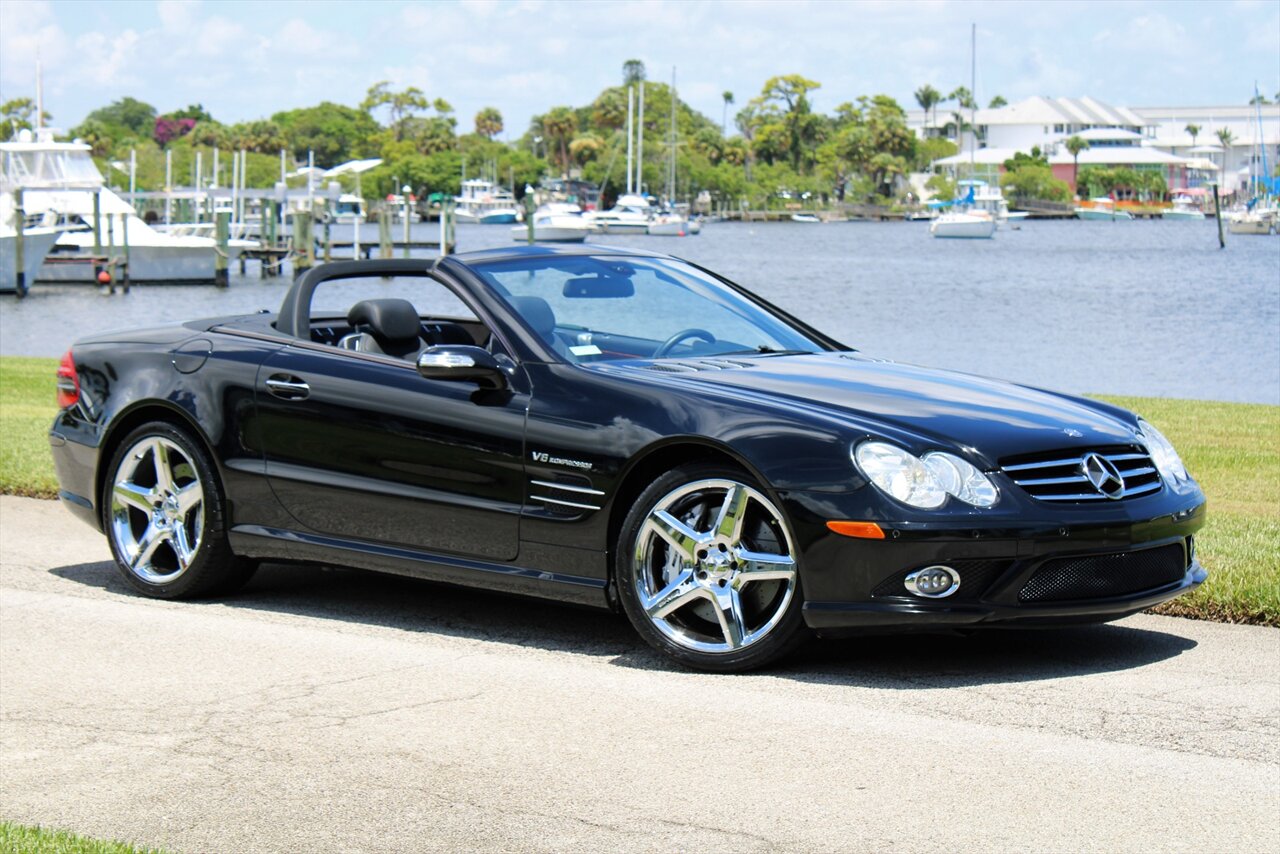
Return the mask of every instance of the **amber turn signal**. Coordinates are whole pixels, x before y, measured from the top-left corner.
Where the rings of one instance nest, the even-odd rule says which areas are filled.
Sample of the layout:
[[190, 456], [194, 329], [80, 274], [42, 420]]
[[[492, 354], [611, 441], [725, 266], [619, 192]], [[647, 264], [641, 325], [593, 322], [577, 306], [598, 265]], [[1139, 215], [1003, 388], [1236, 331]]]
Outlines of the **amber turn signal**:
[[840, 535], [857, 538], [872, 539], [885, 539], [885, 534], [878, 524], [873, 522], [845, 521], [837, 521], [833, 520], [826, 523], [828, 529]]

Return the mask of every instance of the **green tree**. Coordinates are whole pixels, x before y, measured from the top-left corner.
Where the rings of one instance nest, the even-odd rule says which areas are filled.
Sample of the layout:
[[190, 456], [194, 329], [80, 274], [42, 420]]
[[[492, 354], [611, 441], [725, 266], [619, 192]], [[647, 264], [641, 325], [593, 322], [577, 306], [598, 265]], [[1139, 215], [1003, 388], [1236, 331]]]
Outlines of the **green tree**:
[[1271, 103], [1269, 99], [1265, 95], [1259, 94], [1255, 94], [1255, 96], [1249, 100], [1249, 105], [1267, 105]]
[[391, 90], [389, 81], [380, 81], [369, 88], [365, 98], [360, 105], [360, 109], [370, 115], [377, 110], [384, 107], [388, 110], [388, 124], [393, 129], [398, 140], [406, 139], [405, 121], [419, 111], [424, 111], [432, 105], [421, 89], [411, 86], [399, 92]]
[[498, 109], [493, 107], [485, 107], [478, 112], [475, 117], [475, 132], [491, 140], [502, 132], [504, 128], [502, 115]]
[[1235, 140], [1234, 133], [1227, 127], [1221, 127], [1214, 133], [1225, 149], [1230, 147]]
[[1088, 141], [1076, 135], [1074, 135], [1067, 139], [1064, 145], [1066, 149], [1073, 157], [1073, 180], [1077, 193], [1079, 188], [1078, 163], [1079, 154], [1083, 151], [1088, 149], [1090, 145]]
[[734, 104], [734, 95], [732, 91], [726, 90], [722, 93], [723, 108], [722, 112], [721, 133], [722, 137], [725, 134], [727, 122], [727, 111], [730, 105]]
[[1201, 125], [1190, 123], [1185, 126], [1185, 131], [1191, 136], [1193, 148], [1197, 144], [1196, 140], [1202, 129]]
[[380, 147], [375, 140], [379, 127], [366, 111], [325, 101], [315, 106], [277, 113], [270, 118], [281, 130], [289, 150], [304, 163], [309, 150], [313, 150], [317, 166], [331, 167], [360, 156], [370, 156], [377, 153]]
[[1046, 164], [1029, 157], [1026, 162], [1013, 169], [1008, 169], [1000, 178], [1000, 185], [1012, 198], [1019, 201], [1040, 200], [1059, 202], [1068, 202], [1071, 197], [1071, 190], [1068, 184], [1053, 176], [1051, 168]]
[[596, 129], [606, 131], [616, 130], [624, 126], [627, 112], [625, 96], [620, 88], [610, 88], [601, 93], [592, 104], [590, 112], [590, 121]]
[[629, 59], [623, 63], [622, 69], [624, 86], [643, 83], [646, 79], [647, 74], [645, 66], [641, 60], [635, 59]]
[[770, 77], [764, 85], [760, 96], [752, 101], [757, 104], [764, 120], [762, 126], [780, 125], [785, 133], [787, 150], [793, 170], [800, 171], [802, 161], [821, 135], [822, 123], [812, 112], [808, 94], [822, 85], [797, 74]]
[[972, 94], [968, 88], [964, 86], [957, 86], [945, 99], [957, 103], [958, 108], [965, 109], [969, 109], [976, 108], [976, 103], [973, 98]]
[[[17, 130], [29, 129], [33, 127], [32, 121], [35, 114], [35, 104], [32, 98], [17, 98], [0, 104], [0, 140], [6, 140], [16, 135]], [[44, 116], [45, 123], [52, 117], [45, 111]]]
[[566, 172], [569, 168], [569, 154], [568, 147], [578, 128], [577, 116], [572, 109], [563, 106], [554, 108], [542, 117], [541, 122], [544, 137], [558, 149], [559, 156], [558, 160], [560, 168]]
[[214, 120], [211, 114], [206, 111], [202, 104], [197, 103], [189, 105], [185, 108], [164, 114], [165, 118], [176, 119], [191, 119], [197, 122], [211, 122]]
[[262, 154], [273, 154], [288, 146], [284, 133], [278, 124], [269, 120], [255, 120], [234, 125], [227, 129], [229, 144], [234, 148]]
[[1008, 101], [1002, 96], [997, 94], [996, 96], [992, 98], [989, 104], [989, 109], [997, 109], [1008, 105]]
[[85, 121], [97, 121], [108, 127], [120, 128], [140, 137], [150, 136], [158, 114], [155, 108], [151, 105], [131, 97], [126, 96], [105, 107], [98, 108], [87, 115]]

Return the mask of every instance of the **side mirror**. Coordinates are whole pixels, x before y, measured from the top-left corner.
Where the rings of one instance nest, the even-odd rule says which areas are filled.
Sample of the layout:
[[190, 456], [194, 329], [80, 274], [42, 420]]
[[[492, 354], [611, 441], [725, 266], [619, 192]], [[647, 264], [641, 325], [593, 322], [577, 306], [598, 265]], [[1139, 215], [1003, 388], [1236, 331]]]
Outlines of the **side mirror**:
[[480, 347], [464, 345], [441, 345], [431, 347], [421, 353], [417, 361], [417, 369], [420, 375], [428, 379], [448, 381], [474, 382], [486, 389], [502, 389], [507, 387], [507, 376], [493, 355]]

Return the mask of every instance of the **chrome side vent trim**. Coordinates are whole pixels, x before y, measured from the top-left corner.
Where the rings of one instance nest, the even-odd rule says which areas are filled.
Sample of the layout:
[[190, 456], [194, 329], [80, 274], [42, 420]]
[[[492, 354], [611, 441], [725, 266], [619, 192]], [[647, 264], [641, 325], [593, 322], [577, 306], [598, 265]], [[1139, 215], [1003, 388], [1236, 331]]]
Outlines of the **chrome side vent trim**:
[[553, 511], [568, 512], [575, 510], [599, 511], [603, 504], [592, 503], [603, 498], [605, 492], [583, 484], [534, 479], [530, 479], [530, 500], [542, 503], [545, 509]]

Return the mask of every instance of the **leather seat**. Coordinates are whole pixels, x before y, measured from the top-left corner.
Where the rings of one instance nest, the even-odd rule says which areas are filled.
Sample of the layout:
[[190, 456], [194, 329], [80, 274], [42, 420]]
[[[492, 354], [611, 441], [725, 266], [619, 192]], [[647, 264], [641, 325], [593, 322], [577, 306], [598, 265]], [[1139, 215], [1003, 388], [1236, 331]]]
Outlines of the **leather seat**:
[[553, 309], [545, 299], [535, 296], [511, 296], [509, 301], [513, 308], [538, 335], [559, 354], [569, 361], [576, 361], [562, 339], [555, 334], [556, 320]]
[[351, 307], [346, 318], [356, 332], [344, 339], [343, 346], [356, 351], [378, 353], [394, 357], [415, 360], [425, 345], [420, 335], [421, 321], [416, 308], [407, 300], [396, 298], [362, 300]]

